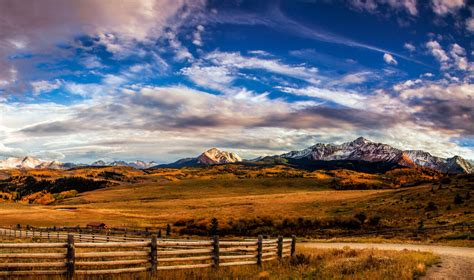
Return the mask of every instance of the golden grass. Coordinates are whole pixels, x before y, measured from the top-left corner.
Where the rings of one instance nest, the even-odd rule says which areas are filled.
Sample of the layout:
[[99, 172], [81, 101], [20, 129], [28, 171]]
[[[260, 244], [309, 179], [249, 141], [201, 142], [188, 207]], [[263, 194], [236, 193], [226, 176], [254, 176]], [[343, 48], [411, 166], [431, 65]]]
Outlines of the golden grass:
[[[0, 204], [0, 212], [3, 224], [58, 225], [84, 225], [91, 221], [102, 221], [114, 226], [151, 226], [164, 225], [184, 219], [195, 219], [216, 217], [222, 220], [233, 218], [273, 217], [277, 219], [303, 216], [310, 217], [325, 215], [326, 210], [334, 205], [367, 198], [388, 191], [386, 190], [357, 190], [340, 192], [328, 189], [310, 178], [259, 178], [255, 179], [222, 180], [224, 179], [206, 180], [196, 179], [177, 182], [151, 182], [132, 184], [126, 184], [116, 187], [98, 190], [81, 194], [77, 197], [65, 200], [60, 204], [48, 206], [7, 203]], [[58, 211], [54, 209], [66, 207], [76, 208], [71, 211]]]
[[[292, 259], [288, 259], [266, 263], [260, 268], [256, 266], [244, 266], [229, 268], [168, 271], [159, 272], [153, 279], [277, 279], [385, 279], [410, 280], [422, 275], [426, 272], [427, 268], [437, 262], [438, 258], [431, 253], [427, 253], [407, 251], [398, 252], [394, 251], [366, 250], [354, 250], [349, 248], [339, 249], [311, 249], [302, 247], [297, 249], [297, 256]], [[133, 274], [126, 274], [110, 276], [77, 277], [74, 279], [151, 279], [147, 273]], [[64, 279], [64, 277], [36, 277], [33, 279]]]

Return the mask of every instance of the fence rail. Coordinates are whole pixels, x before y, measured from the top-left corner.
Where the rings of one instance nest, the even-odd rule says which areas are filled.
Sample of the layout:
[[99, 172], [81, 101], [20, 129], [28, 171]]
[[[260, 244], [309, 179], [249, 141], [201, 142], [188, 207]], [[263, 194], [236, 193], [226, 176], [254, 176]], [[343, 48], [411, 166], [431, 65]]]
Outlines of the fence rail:
[[153, 275], [163, 270], [210, 268], [250, 265], [260, 265], [264, 262], [291, 256], [295, 254], [296, 239], [294, 235], [292, 238], [264, 239], [260, 235], [257, 240], [234, 241], [220, 241], [218, 236], [214, 236], [212, 240], [188, 240], [184, 241], [165, 239], [159, 239], [155, 236], [143, 241], [102, 242], [98, 243], [81, 241], [73, 234], [68, 234], [65, 242], [43, 243], [0, 243], [0, 276], [42, 275], [61, 274], [72, 280], [74, 275], [110, 274], [148, 272]]
[[16, 229], [0, 228], [0, 236], [3, 236], [13, 238], [35, 238], [42, 239], [50, 241], [67, 241], [68, 235], [72, 234], [78, 242], [110, 242], [139, 241], [143, 241], [150, 240], [150, 238], [141, 238], [121, 236], [102, 235], [98, 235], [93, 233], [70, 233], [49, 231], [38, 230]]

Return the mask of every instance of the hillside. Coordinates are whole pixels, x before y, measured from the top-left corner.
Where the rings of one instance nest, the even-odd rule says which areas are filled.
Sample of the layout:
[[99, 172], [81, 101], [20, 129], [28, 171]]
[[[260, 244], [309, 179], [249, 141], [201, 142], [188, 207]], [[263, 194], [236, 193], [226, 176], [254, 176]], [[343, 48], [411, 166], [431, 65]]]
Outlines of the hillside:
[[[278, 232], [286, 233], [290, 228], [302, 235], [313, 235], [342, 234], [355, 231], [359, 232], [381, 229], [417, 228], [421, 221], [425, 227], [457, 224], [474, 220], [474, 211], [470, 196], [474, 186], [473, 175], [455, 175], [445, 176], [430, 169], [397, 169], [381, 174], [362, 173], [349, 170], [321, 170], [312, 172], [281, 165], [263, 167], [244, 164], [228, 164], [203, 167], [192, 167], [176, 169], [164, 168], [149, 170], [138, 170], [126, 167], [110, 167], [80, 168], [61, 172], [57, 170], [43, 171], [36, 170], [24, 171], [23, 176], [35, 176], [44, 180], [53, 181], [65, 176], [80, 176], [94, 180], [105, 180], [109, 182], [106, 187], [62, 197], [54, 195], [55, 199], [43, 206], [28, 196], [20, 203], [0, 202], [0, 210], [3, 224], [60, 225], [83, 225], [98, 220], [117, 227], [164, 227], [169, 222], [177, 233], [188, 234], [205, 234], [211, 218], [216, 217], [223, 232], [232, 235]], [[356, 216], [362, 212], [365, 218], [362, 223]]]

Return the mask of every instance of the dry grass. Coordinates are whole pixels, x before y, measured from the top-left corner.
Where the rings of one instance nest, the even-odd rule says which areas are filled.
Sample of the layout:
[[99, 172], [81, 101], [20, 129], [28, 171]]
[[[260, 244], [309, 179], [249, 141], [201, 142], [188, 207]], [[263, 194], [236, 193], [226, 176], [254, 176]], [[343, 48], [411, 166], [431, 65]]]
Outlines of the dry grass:
[[[1, 171], [0, 176], [8, 176], [8, 172], [23, 173], [45, 179], [54, 179], [66, 176], [79, 176], [102, 179], [101, 175], [104, 171], [122, 174], [124, 179], [113, 181], [114, 186], [80, 194], [76, 197], [61, 200], [47, 206], [31, 204], [7, 203], [0, 203], [1, 226], [8, 226], [18, 224], [40, 226], [83, 226], [92, 221], [102, 221], [110, 226], [123, 227], [162, 227], [179, 221], [193, 219], [198, 223], [206, 223], [213, 217], [218, 218], [221, 225], [225, 224], [229, 219], [239, 219], [268, 218], [278, 222], [284, 219], [296, 219], [353, 218], [356, 213], [363, 212], [369, 217], [380, 216], [380, 226], [398, 228], [417, 227], [421, 219], [426, 227], [473, 221], [474, 217], [474, 204], [470, 201], [466, 201], [462, 204], [453, 204], [456, 193], [466, 197], [467, 192], [472, 191], [472, 178], [454, 176], [451, 182], [442, 184], [441, 189], [438, 183], [427, 183], [417, 187], [376, 190], [336, 190], [332, 188], [335, 180], [355, 184], [365, 183], [374, 185], [390, 183], [393, 176], [403, 178], [404, 182], [420, 177], [424, 179], [433, 179], [426, 171], [412, 170], [392, 171], [384, 175], [376, 175], [344, 170], [307, 172], [280, 165], [268, 167], [245, 167], [238, 165], [223, 165], [203, 168], [163, 169], [151, 171], [142, 171], [124, 167], [90, 168], [64, 171], [52, 170], [10, 171]], [[440, 240], [463, 239], [455, 235], [447, 236], [440, 233]], [[430, 201], [436, 206], [435, 210], [426, 208]]]
[[[424, 274], [427, 268], [437, 262], [437, 257], [430, 253], [426, 253], [406, 251], [401, 252], [372, 250], [334, 249], [329, 250], [298, 248], [298, 253], [296, 257], [282, 261], [276, 261], [265, 263], [261, 269], [255, 266], [244, 266], [231, 268], [209, 269], [202, 269], [159, 272], [154, 279], [385, 279], [410, 280]], [[133, 275], [127, 274], [111, 276], [78, 277], [75, 279], [150, 279], [149, 275], [142, 273]], [[62, 277], [35, 277], [35, 279], [65, 279]]]

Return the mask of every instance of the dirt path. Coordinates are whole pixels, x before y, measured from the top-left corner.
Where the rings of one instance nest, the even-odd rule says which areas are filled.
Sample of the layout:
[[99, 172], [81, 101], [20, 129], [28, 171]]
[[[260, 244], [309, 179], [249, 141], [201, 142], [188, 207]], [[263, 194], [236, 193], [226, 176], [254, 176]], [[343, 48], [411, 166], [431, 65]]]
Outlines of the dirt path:
[[345, 245], [355, 249], [369, 249], [371, 248], [383, 250], [395, 250], [400, 251], [404, 249], [418, 251], [430, 251], [441, 256], [441, 263], [429, 269], [426, 276], [422, 277], [426, 280], [442, 280], [440, 279], [470, 280], [474, 279], [474, 248], [444, 246], [426, 245], [404, 244], [386, 244], [364, 243], [302, 243], [302, 246], [310, 248], [343, 248]]

